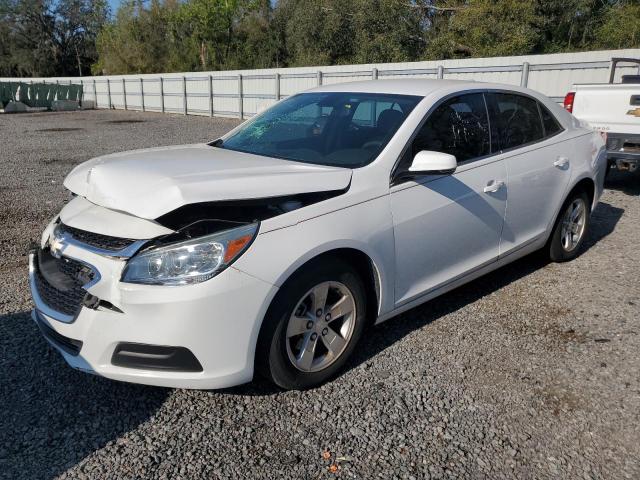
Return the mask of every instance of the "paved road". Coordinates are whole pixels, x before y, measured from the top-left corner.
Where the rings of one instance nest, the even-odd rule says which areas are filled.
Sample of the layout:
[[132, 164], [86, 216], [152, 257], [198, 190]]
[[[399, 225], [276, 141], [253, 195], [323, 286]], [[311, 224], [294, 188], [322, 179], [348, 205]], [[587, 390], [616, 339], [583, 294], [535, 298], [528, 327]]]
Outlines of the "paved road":
[[640, 478], [640, 176], [614, 176], [594, 216], [586, 251], [572, 264], [544, 264], [532, 257], [524, 259], [369, 331], [346, 372], [327, 386], [308, 392], [280, 392], [261, 381], [234, 389], [208, 392], [161, 389], [119, 383], [72, 371], [43, 339], [27, 314], [31, 307], [26, 278], [26, 251], [66, 198], [61, 182], [71, 167], [92, 156], [119, 150], [212, 139], [235, 125], [235, 121], [129, 112], [0, 115], [0, 406], [0, 477], [9, 479], [70, 478], [269, 478], [568, 478], [601, 479]]

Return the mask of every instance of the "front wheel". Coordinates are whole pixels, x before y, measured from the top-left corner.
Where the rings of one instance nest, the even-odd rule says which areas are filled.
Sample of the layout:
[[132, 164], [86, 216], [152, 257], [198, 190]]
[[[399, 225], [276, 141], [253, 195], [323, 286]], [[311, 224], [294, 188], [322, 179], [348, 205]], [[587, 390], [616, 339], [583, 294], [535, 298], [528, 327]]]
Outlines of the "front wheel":
[[572, 260], [577, 256], [587, 234], [590, 223], [590, 208], [588, 195], [583, 191], [572, 194], [563, 205], [553, 230], [548, 246], [549, 257], [552, 261], [561, 262]]
[[320, 385], [339, 371], [353, 351], [363, 331], [366, 315], [366, 301], [364, 285], [358, 273], [349, 264], [337, 259], [327, 259], [322, 262], [315, 262], [294, 275], [281, 289], [268, 312], [259, 340], [257, 355], [257, 367], [265, 376], [284, 389], [305, 389]]

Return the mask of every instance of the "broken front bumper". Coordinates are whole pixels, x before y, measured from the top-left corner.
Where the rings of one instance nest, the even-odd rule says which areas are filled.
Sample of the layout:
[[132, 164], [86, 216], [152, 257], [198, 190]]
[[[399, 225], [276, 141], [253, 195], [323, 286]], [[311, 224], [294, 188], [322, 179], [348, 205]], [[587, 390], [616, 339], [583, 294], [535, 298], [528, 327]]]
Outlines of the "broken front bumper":
[[198, 284], [181, 286], [138, 285], [119, 282], [124, 261], [97, 254], [76, 245], [68, 245], [62, 258], [90, 266], [97, 273], [83, 287], [92, 302], [84, 298], [76, 311], [63, 311], [68, 305], [43, 289], [43, 280], [37, 277], [45, 273], [55, 283], [45, 265], [39, 265], [37, 255], [30, 254], [29, 277], [35, 308], [31, 316], [48, 342], [55, 347], [72, 367], [112, 379], [160, 386], [203, 389], [228, 387], [250, 381], [253, 375], [255, 346], [261, 321], [277, 288], [231, 267], [211, 279]]

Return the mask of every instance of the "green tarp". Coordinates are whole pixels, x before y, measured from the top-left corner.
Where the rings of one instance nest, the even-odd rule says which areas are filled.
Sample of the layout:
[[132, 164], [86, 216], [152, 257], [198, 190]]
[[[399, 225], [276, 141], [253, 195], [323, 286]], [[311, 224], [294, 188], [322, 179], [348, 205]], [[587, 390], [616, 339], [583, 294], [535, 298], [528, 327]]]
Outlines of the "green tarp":
[[16, 101], [16, 93], [19, 85], [18, 83], [0, 82], [0, 103], [5, 105], [12, 100]]
[[0, 82], [0, 103], [5, 105], [10, 101], [20, 101], [30, 107], [50, 108], [53, 100], [69, 100], [81, 102], [83, 93], [83, 89], [82, 85], [67, 85], [36, 83], [31, 84], [23, 82]]

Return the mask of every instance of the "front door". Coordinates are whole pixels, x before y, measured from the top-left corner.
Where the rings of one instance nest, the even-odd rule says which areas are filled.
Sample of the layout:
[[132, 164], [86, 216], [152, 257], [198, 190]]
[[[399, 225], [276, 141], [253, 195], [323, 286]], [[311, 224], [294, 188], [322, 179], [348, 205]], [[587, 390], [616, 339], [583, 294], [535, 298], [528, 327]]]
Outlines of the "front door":
[[507, 200], [507, 172], [503, 162], [491, 156], [491, 145], [486, 105], [482, 93], [457, 96], [447, 100], [433, 111], [413, 141], [407, 154], [410, 161], [417, 152], [423, 150], [438, 151], [455, 155], [458, 161], [458, 170], [452, 175], [431, 175], [394, 185], [391, 189], [390, 199], [395, 231], [396, 275], [395, 297], [398, 307], [497, 259]]

